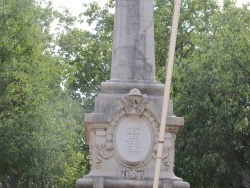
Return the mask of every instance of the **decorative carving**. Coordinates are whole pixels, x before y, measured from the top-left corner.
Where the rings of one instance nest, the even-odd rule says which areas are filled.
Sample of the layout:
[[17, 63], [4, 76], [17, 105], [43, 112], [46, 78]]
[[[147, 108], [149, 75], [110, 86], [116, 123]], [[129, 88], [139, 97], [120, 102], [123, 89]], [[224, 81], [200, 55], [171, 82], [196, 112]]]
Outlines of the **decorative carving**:
[[150, 123], [155, 130], [159, 131], [160, 126], [155, 117], [151, 112], [149, 112], [151, 111], [146, 108], [143, 113], [143, 115]]
[[101, 169], [102, 158], [100, 154], [101, 149], [102, 151], [103, 145], [96, 145], [97, 153], [98, 153], [97, 158], [96, 165], [97, 169]]
[[102, 159], [108, 159], [113, 156], [114, 152], [113, 154], [113, 150], [106, 152], [108, 150], [102, 149], [105, 147], [97, 147], [98, 157], [100, 158], [98, 158], [101, 163]]
[[113, 150], [114, 149], [113, 142], [113, 130], [112, 128], [108, 128], [106, 132], [106, 143], [104, 145], [100, 144], [96, 144], [97, 154], [98, 154], [97, 157], [97, 168], [101, 168], [101, 164], [103, 159], [108, 159], [112, 157], [114, 153]]
[[[170, 153], [172, 149], [172, 147], [168, 147], [165, 145], [164, 145], [162, 157], [163, 164], [165, 167], [167, 171], [169, 171], [170, 163]], [[153, 156], [156, 160], [157, 157], [158, 143], [158, 136], [159, 135], [155, 134], [155, 139], [153, 152]]]
[[90, 155], [89, 161], [92, 167], [93, 165], [93, 145], [91, 145], [93, 144], [89, 145], [89, 157]]
[[122, 109], [122, 110], [118, 112], [110, 124], [112, 126], [110, 127], [115, 127], [120, 120], [121, 119], [125, 116], [127, 115], [124, 109]]
[[[90, 152], [91, 166], [98, 169], [102, 169], [102, 163], [106, 160], [110, 159], [114, 154], [122, 166], [128, 168], [131, 164], [126, 161], [125, 163], [124, 160], [120, 155], [116, 153], [114, 141], [114, 131], [122, 120], [123, 118], [131, 116], [137, 116], [144, 119], [148, 123], [150, 130], [151, 134], [155, 135], [159, 130], [159, 122], [155, 116], [154, 111], [151, 111], [151, 108], [147, 108], [148, 104], [151, 107], [146, 95], [142, 95], [138, 89], [132, 89], [128, 94], [124, 95], [122, 99], [116, 103], [119, 104], [119, 108], [116, 108], [116, 113], [106, 130], [104, 129], [98, 131], [99, 135], [97, 142], [90, 144]], [[138, 169], [147, 164], [150, 159], [155, 155], [154, 152], [150, 152], [153, 150], [152, 146], [154, 146], [154, 142], [151, 142], [149, 154], [145, 158], [135, 165], [133, 169], [128, 169], [124, 171], [124, 176], [128, 179], [140, 179], [144, 176], [143, 169]], [[168, 153], [168, 148], [165, 148], [164, 153], [164, 162], [165, 166], [169, 166]]]
[[165, 166], [167, 171], [169, 170], [170, 162], [170, 151], [173, 149], [170, 147], [164, 147], [163, 154], [163, 158], [162, 158], [164, 166]]
[[106, 151], [112, 151], [114, 149], [113, 144], [113, 130], [109, 128], [108, 130], [107, 128], [106, 135], [106, 142], [105, 147]]
[[122, 102], [124, 106], [125, 110], [128, 115], [138, 115], [138, 116], [142, 115], [142, 114], [146, 107], [146, 105], [148, 102], [148, 100], [145, 94], [143, 96], [141, 93], [137, 88], [133, 89], [127, 94], [123, 97]]
[[138, 180], [142, 179], [144, 175], [143, 171], [142, 171], [138, 169], [136, 170], [137, 169], [133, 170], [135, 169], [131, 170], [125, 171], [126, 179], [131, 180]]
[[[148, 102], [149, 102], [146, 95], [142, 95], [140, 91], [137, 89], [132, 89], [129, 93], [124, 95], [122, 99], [120, 101], [122, 105], [115, 115], [110, 123], [110, 126], [107, 131], [106, 142], [105, 146], [106, 152], [107, 154], [107, 151], [114, 151], [113, 148], [114, 147], [113, 142], [113, 132], [108, 132], [109, 129], [113, 131], [119, 124], [122, 120], [123, 118], [131, 116], [136, 116], [140, 117], [144, 119], [148, 122], [153, 135], [157, 133], [159, 130], [159, 123], [153, 112], [149, 109], [147, 107]], [[145, 160], [142, 160], [139, 164], [138, 162], [137, 167], [139, 167], [145, 165], [151, 158], [153, 154], [153, 152], [149, 152], [150, 153]], [[125, 160], [121, 158], [119, 154], [115, 155], [122, 166], [127, 167], [128, 163], [123, 161]], [[102, 156], [105, 153], [102, 151], [97, 153]], [[153, 149], [151, 145], [151, 151]], [[105, 158], [105, 156], [102, 157]], [[154, 143], [153, 141], [152, 144]]]

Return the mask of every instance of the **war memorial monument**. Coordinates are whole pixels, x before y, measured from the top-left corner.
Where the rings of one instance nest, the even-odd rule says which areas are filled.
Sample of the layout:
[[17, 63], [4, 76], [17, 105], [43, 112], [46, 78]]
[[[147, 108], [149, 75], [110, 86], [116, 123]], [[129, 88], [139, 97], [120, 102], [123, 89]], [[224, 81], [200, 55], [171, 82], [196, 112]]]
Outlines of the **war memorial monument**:
[[[116, 0], [112, 55], [111, 78], [101, 84], [100, 92], [95, 99], [95, 112], [85, 115], [85, 135], [86, 143], [89, 145], [90, 155], [91, 172], [82, 178], [77, 180], [77, 188], [153, 188], [153, 183], [156, 157], [163, 97], [164, 93], [164, 85], [155, 81], [155, 65], [153, 0]], [[176, 134], [183, 125], [185, 120], [181, 117], [176, 117], [173, 113], [173, 102], [169, 101], [163, 154], [161, 166], [159, 188], [190, 188], [189, 184], [180, 178], [176, 177], [173, 171], [174, 166], [175, 144]]]

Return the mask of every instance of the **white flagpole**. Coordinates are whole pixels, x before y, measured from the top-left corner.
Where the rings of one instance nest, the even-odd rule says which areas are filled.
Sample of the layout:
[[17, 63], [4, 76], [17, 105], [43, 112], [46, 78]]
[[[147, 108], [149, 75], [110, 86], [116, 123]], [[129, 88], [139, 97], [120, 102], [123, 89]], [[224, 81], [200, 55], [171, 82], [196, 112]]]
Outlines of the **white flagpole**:
[[159, 183], [160, 171], [162, 156], [164, 144], [164, 139], [166, 123], [167, 120], [168, 106], [170, 98], [170, 91], [172, 76], [174, 60], [176, 43], [178, 28], [179, 18], [180, 14], [181, 0], [176, 0], [175, 3], [174, 9], [173, 20], [171, 31], [170, 43], [169, 44], [168, 65], [166, 76], [163, 103], [162, 110], [161, 121], [159, 137], [157, 153], [156, 164], [155, 168], [154, 181], [153, 188], [158, 188]]

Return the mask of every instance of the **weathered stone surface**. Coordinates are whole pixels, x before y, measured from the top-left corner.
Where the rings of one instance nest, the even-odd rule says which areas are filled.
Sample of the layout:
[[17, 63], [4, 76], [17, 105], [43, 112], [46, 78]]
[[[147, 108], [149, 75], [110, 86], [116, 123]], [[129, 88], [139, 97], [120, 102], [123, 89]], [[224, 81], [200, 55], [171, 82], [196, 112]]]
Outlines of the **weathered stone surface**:
[[[95, 112], [85, 115], [85, 141], [89, 145], [91, 170], [90, 173], [77, 181], [77, 188], [127, 188], [152, 187], [153, 183], [158, 140], [164, 88], [164, 84], [158, 83], [155, 80], [154, 44], [153, 0], [116, 0], [116, 9], [113, 48], [111, 75], [111, 79], [101, 84], [101, 90], [95, 100]], [[175, 144], [176, 134], [183, 125], [185, 120], [181, 117], [176, 117], [173, 112], [173, 101], [169, 102], [163, 155], [160, 176], [160, 188], [188, 188], [189, 184], [176, 177], [173, 171], [174, 166]]]
[[143, 80], [151, 81], [155, 81], [155, 66], [154, 43], [154, 32], [153, 9], [153, 5], [152, 0], [116, 0], [116, 7], [115, 22], [113, 40], [112, 63], [111, 76], [111, 80], [139, 81]]

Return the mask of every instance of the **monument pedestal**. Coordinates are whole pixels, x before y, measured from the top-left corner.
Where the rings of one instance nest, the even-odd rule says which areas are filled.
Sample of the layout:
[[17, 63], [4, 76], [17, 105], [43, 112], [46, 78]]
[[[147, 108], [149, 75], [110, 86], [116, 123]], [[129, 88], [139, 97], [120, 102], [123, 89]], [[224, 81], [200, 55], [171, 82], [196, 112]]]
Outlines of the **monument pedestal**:
[[[111, 82], [102, 82], [100, 94], [96, 97], [95, 106], [96, 110], [92, 113], [85, 116], [85, 137], [90, 149], [90, 157], [91, 169], [90, 173], [77, 181], [77, 188], [103, 188], [122, 187], [126, 188], [133, 187], [152, 187], [153, 181], [160, 123], [160, 115], [163, 97], [164, 84], [155, 83], [133, 83]], [[160, 187], [175, 188], [188, 188], [190, 185], [174, 175], [173, 170], [174, 165], [175, 143], [176, 135], [178, 131], [184, 123], [183, 117], [176, 117], [173, 113], [173, 104], [171, 100], [169, 107], [165, 136], [165, 140], [160, 178]], [[143, 94], [138, 88], [148, 94]], [[133, 89], [130, 88], [137, 87]]]

